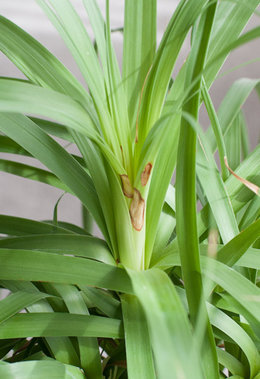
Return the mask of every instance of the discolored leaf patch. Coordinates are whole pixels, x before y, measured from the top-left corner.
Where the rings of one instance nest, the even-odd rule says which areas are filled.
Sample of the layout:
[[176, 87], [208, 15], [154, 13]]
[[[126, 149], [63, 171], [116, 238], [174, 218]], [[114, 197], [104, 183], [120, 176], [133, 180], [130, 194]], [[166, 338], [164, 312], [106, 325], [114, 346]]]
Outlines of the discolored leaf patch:
[[124, 195], [129, 198], [131, 198], [133, 197], [133, 193], [134, 191], [129, 179], [128, 175], [123, 174], [123, 175], [119, 176], [121, 177], [122, 186]]
[[149, 162], [145, 167], [141, 174], [141, 185], [144, 186], [146, 185], [149, 179], [151, 172], [152, 168], [152, 164]]
[[134, 188], [133, 197], [133, 199], [130, 206], [130, 214], [132, 225], [136, 231], [141, 231], [142, 228], [144, 223], [145, 202], [140, 193], [136, 188]]

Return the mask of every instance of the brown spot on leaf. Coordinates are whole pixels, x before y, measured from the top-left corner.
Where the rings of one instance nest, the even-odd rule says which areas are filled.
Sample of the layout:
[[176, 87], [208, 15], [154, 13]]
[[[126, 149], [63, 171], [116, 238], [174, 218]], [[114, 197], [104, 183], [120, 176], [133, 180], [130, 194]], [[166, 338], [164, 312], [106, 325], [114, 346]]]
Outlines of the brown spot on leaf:
[[124, 174], [120, 176], [121, 178], [122, 186], [124, 195], [129, 198], [132, 198], [133, 196], [133, 189], [129, 179], [128, 175]]
[[133, 199], [130, 206], [130, 214], [132, 225], [136, 231], [141, 231], [142, 228], [144, 223], [145, 202], [140, 193], [136, 188], [134, 188], [133, 197]]
[[152, 164], [149, 162], [145, 167], [141, 174], [141, 185], [144, 186], [146, 185], [149, 179], [151, 172], [152, 168]]

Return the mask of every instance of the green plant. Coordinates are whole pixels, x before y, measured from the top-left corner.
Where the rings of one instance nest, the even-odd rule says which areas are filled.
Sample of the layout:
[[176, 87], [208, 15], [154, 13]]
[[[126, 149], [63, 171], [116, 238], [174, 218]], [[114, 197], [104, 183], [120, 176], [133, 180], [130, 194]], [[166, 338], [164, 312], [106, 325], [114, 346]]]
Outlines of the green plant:
[[[260, 35], [260, 27], [240, 34], [259, 4], [258, 0], [240, 1], [181, 0], [171, 19], [160, 44], [156, 50], [156, 0], [125, 0], [124, 42], [122, 71], [121, 75], [111, 41], [108, 0], [106, 4], [106, 21], [102, 16], [95, 0], [83, 0], [95, 37], [94, 45], [69, 0], [36, 0], [58, 30], [74, 57], [88, 86], [88, 92], [55, 57], [29, 35], [4, 17], [0, 19], [0, 49], [26, 76], [27, 80], [0, 78], [0, 151], [35, 158], [47, 167], [48, 171], [14, 161], [0, 160], [1, 170], [52, 185], [76, 196], [83, 204], [84, 228], [57, 221], [57, 204], [52, 222], [41, 222], [9, 216], [0, 216], [0, 231], [4, 236], [0, 241], [0, 285], [12, 293], [0, 302], [0, 378], [147, 378], [223, 378], [230, 374], [235, 378], [259, 378], [259, 302], [258, 271], [260, 267], [259, 171], [260, 145], [249, 154], [246, 126], [240, 108], [254, 88], [258, 89], [259, 80], [241, 79], [233, 84], [216, 113], [209, 94], [209, 89], [229, 52]], [[172, 83], [171, 75], [183, 43], [190, 29], [192, 30], [190, 51], [186, 61]], [[204, 101], [212, 126], [204, 134], [198, 122], [198, 114]], [[52, 136], [75, 143], [82, 156], [70, 155]], [[93, 219], [102, 233], [104, 240], [91, 236]], [[214, 153], [219, 152], [221, 173], [216, 166]], [[170, 184], [177, 163], [176, 186]], [[202, 204], [202, 210], [196, 212], [197, 201]], [[228, 167], [227, 160], [238, 177]]]

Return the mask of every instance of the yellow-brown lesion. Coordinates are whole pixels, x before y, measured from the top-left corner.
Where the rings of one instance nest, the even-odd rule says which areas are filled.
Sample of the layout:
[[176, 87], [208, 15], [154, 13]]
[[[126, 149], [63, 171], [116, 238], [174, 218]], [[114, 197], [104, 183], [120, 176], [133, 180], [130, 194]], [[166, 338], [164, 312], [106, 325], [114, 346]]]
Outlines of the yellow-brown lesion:
[[[122, 188], [124, 195], [128, 198], [132, 199], [129, 210], [131, 221], [133, 228], [137, 231], [141, 231], [143, 227], [144, 223], [145, 211], [145, 201], [142, 196], [140, 191], [136, 188], [133, 187], [127, 174], [123, 174], [119, 177], [121, 177]], [[148, 162], [145, 167], [141, 174], [140, 181], [142, 187], [145, 187], [150, 177], [151, 172], [152, 168], [152, 163]]]
[[152, 164], [150, 162], [148, 163], [147, 163], [144, 169], [141, 174], [141, 185], [144, 186], [146, 185], [149, 179], [151, 172], [152, 168]]
[[138, 231], [142, 231], [141, 230], [144, 224], [145, 205], [145, 201], [142, 197], [140, 191], [135, 188], [134, 187], [133, 194], [133, 198], [130, 207], [130, 215], [133, 228]]
[[128, 176], [129, 175], [124, 174], [120, 176], [121, 178], [122, 187], [124, 195], [129, 198], [131, 198], [133, 197], [133, 193], [134, 191], [132, 185]]

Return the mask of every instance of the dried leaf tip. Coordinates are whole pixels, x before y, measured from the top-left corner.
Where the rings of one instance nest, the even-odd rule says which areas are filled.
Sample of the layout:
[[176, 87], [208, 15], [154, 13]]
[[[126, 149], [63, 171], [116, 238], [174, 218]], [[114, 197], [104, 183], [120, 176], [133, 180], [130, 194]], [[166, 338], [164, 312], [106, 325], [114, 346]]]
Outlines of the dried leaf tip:
[[133, 197], [133, 199], [130, 206], [130, 214], [132, 225], [136, 231], [141, 231], [142, 228], [144, 223], [144, 222], [145, 202], [140, 193], [136, 188], [134, 188]]
[[144, 186], [146, 185], [149, 179], [151, 172], [152, 168], [152, 164], [149, 162], [145, 167], [141, 174], [141, 185]]
[[122, 186], [124, 195], [129, 198], [132, 198], [133, 196], [133, 189], [129, 179], [128, 175], [124, 174], [120, 176], [121, 178]]
[[260, 187], [253, 183], [239, 176], [230, 168], [228, 164], [227, 157], [225, 156], [224, 158], [225, 164], [230, 173], [235, 177], [248, 188], [257, 195], [260, 196]]

